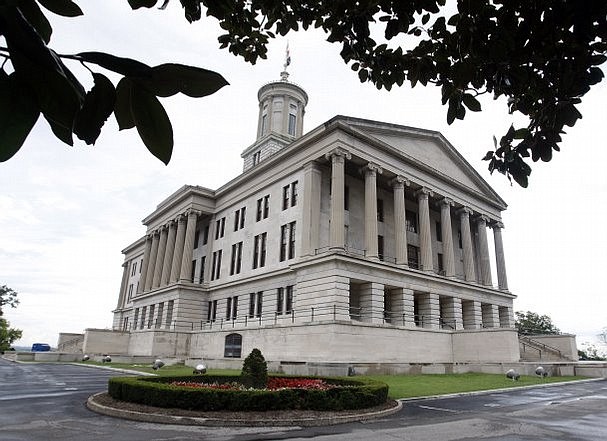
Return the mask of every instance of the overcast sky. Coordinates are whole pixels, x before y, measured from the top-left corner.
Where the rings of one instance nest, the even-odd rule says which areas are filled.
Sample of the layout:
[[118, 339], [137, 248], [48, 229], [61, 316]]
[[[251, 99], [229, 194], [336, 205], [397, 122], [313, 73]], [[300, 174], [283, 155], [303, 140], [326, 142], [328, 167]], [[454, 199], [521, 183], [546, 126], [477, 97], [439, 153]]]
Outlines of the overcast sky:
[[[51, 17], [54, 29], [51, 46], [61, 54], [97, 50], [137, 59], [152, 65], [175, 61], [219, 71], [231, 84], [207, 98], [174, 97], [162, 100], [174, 126], [175, 149], [168, 167], [149, 154], [134, 130], [119, 132], [112, 116], [93, 148], [77, 140], [73, 148], [58, 142], [42, 117], [17, 155], [0, 166], [0, 281], [19, 292], [20, 307], [4, 312], [11, 325], [24, 331], [18, 345], [47, 342], [55, 346], [59, 332], [83, 332], [85, 328], [110, 328], [121, 282], [122, 249], [146, 233], [141, 221], [158, 203], [186, 183], [215, 189], [242, 172], [241, 152], [255, 141], [258, 109], [257, 92], [262, 84], [279, 79], [287, 40], [279, 39], [270, 44], [268, 60], [252, 66], [217, 47], [216, 38], [221, 32], [213, 19], [205, 19], [189, 26], [175, 0], [166, 11], [150, 10], [131, 12], [125, 0], [103, 2], [81, 1], [85, 16], [73, 19]], [[506, 261], [510, 291], [517, 295], [515, 310], [529, 310], [548, 315], [562, 331], [578, 334], [578, 344], [591, 340], [607, 323], [607, 294], [605, 276], [607, 269], [607, 173], [607, 84], [597, 86], [587, 95], [581, 108], [583, 118], [566, 136], [552, 162], [534, 164], [529, 189], [512, 186], [502, 174], [489, 175], [482, 157], [492, 146], [492, 135], [500, 137], [515, 120], [507, 112], [504, 102], [487, 97], [481, 102], [484, 110], [448, 127], [438, 88], [404, 86], [388, 92], [360, 82], [339, 56], [340, 46], [327, 43], [319, 31], [288, 35], [291, 53], [290, 80], [302, 86], [309, 95], [304, 132], [339, 114], [441, 131], [510, 206], [503, 214]], [[90, 87], [90, 76], [75, 63], [71, 66]]]

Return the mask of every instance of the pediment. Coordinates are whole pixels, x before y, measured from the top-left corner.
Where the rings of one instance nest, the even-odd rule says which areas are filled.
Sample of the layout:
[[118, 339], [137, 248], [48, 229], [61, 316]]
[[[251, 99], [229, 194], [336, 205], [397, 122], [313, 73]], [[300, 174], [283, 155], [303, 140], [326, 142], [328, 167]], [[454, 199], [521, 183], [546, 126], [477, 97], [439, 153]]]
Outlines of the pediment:
[[493, 200], [499, 205], [507, 206], [503, 200], [440, 132], [364, 120], [358, 120], [354, 118], [346, 118], [346, 123], [355, 130], [362, 133], [367, 137], [375, 139], [379, 143], [385, 145], [400, 152], [414, 164], [422, 164], [427, 168], [439, 175], [444, 179], [454, 181], [474, 192], [481, 194]]

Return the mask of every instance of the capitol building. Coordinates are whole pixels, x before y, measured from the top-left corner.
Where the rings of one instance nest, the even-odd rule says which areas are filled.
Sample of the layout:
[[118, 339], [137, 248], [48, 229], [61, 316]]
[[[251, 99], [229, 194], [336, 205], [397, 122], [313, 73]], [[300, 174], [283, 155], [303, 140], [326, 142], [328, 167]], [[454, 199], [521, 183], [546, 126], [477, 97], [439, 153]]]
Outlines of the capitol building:
[[270, 363], [287, 367], [320, 364], [336, 366], [495, 363], [517, 362], [521, 356], [513, 316], [513, 294], [508, 290], [501, 216], [507, 205], [440, 132], [338, 115], [306, 133], [303, 128], [308, 94], [284, 72], [279, 80], [263, 85], [258, 91], [259, 113], [256, 141], [242, 151], [243, 173], [215, 190], [197, 185], [185, 185], [159, 203], [143, 221], [145, 232], [124, 249], [124, 269], [111, 331], [104, 337], [113, 343], [116, 352], [131, 355], [213, 360], [216, 366], [240, 366], [244, 357], [254, 348], [259, 348]]

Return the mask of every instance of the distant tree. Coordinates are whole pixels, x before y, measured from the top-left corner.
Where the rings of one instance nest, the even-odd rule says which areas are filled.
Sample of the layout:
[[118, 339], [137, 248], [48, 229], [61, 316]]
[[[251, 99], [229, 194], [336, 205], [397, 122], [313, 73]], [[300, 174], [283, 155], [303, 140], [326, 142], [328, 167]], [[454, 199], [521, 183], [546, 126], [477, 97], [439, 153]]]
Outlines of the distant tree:
[[597, 336], [602, 343], [607, 344], [607, 327], [604, 327], [601, 331]]
[[[464, 118], [467, 110], [476, 112], [482, 109], [477, 97], [484, 94], [506, 98], [509, 113], [519, 112], [528, 119], [527, 127], [510, 128], [484, 157], [491, 172], [496, 170], [526, 188], [531, 170], [528, 160], [549, 162], [559, 147], [566, 126], [572, 127], [582, 116], [577, 107], [586, 93], [605, 76], [599, 66], [607, 60], [607, 2], [600, 0], [575, 1], [571, 0], [459, 0], [452, 15], [444, 0], [180, 0], [187, 22], [199, 21], [203, 14], [216, 18], [225, 32], [217, 38], [220, 45], [251, 64], [266, 56], [270, 38], [313, 26], [326, 32], [328, 42], [342, 44], [340, 56], [358, 75], [361, 82], [371, 82], [379, 89], [410, 82], [411, 86], [433, 84], [441, 87], [443, 105], [448, 104], [447, 123]], [[147, 66], [139, 62], [103, 53], [89, 52], [72, 55], [60, 55], [48, 48], [52, 29], [38, 5], [58, 14], [71, 17], [83, 14], [73, 0], [0, 0], [0, 36], [4, 36], [8, 46], [0, 49], [0, 56], [11, 62], [15, 71], [10, 74], [0, 69], [0, 119], [8, 121], [0, 130], [0, 161], [9, 159], [20, 148], [40, 114], [44, 116], [56, 137], [71, 145], [73, 133], [88, 143], [94, 143], [106, 119], [114, 112], [120, 129], [136, 127], [149, 150], [167, 164], [173, 145], [170, 121], [156, 97], [170, 96], [178, 92], [197, 97], [212, 93], [227, 83], [216, 73], [178, 65]], [[107, 69], [124, 76], [115, 88], [104, 75], [91, 71], [96, 85], [87, 93], [62, 60], [73, 60]], [[170, 0], [127, 0], [132, 8], [166, 7]]]
[[578, 355], [580, 360], [595, 361], [606, 361], [607, 359], [605, 353], [601, 353], [596, 346], [585, 342], [585, 348], [581, 350], [578, 350]]
[[515, 322], [515, 326], [520, 334], [560, 334], [560, 330], [553, 324], [551, 318], [546, 315], [542, 315], [529, 311], [524, 312], [522, 311], [516, 311], [515, 314], [516, 317]]
[[15, 308], [18, 304], [17, 293], [13, 290], [5, 285], [1, 285], [0, 288], [0, 352], [9, 350], [13, 342], [22, 337], [22, 331], [17, 329], [11, 328], [9, 322], [2, 317], [3, 313], [2, 308], [5, 305]]
[[0, 316], [4, 315], [3, 314], [3, 310], [4, 304], [14, 308], [19, 304], [19, 300], [17, 298], [17, 292], [5, 285], [1, 285], [0, 288]]

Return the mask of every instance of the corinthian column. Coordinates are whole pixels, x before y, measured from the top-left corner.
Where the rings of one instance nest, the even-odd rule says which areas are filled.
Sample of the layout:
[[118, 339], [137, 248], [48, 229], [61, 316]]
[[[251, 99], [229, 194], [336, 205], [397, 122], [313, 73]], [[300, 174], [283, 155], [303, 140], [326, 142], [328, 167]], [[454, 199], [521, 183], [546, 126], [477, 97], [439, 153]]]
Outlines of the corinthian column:
[[365, 243], [366, 257], [376, 260], [378, 259], [378, 232], [377, 209], [377, 196], [376, 175], [382, 173], [382, 168], [375, 164], [370, 163], [361, 170], [364, 172], [365, 180]]
[[489, 219], [485, 216], [480, 216], [477, 220], [477, 230], [479, 241], [480, 260], [481, 278], [481, 283], [486, 286], [491, 286], [492, 284], [490, 261], [489, 251], [487, 237], [487, 222]]
[[184, 244], [186, 231], [186, 221], [185, 216], [181, 214], [177, 216], [177, 224], [176, 239], [173, 257], [172, 262], [170, 278], [170, 282], [176, 282], [179, 278], [181, 271], [181, 267]]
[[164, 260], [167, 241], [167, 237], [168, 231], [166, 227], [162, 226], [160, 229], [160, 238], [157, 252], [157, 256], [155, 265], [152, 285], [154, 289], [155, 288], [159, 287], [162, 273], [163, 263]]
[[472, 211], [469, 207], [464, 207], [459, 210], [460, 220], [460, 226], [463, 250], [463, 262], [465, 281], [476, 281], [474, 262], [472, 241], [469, 217]]
[[398, 176], [392, 180], [394, 201], [394, 217], [396, 248], [396, 264], [408, 267], [407, 243], [406, 230], [406, 217], [405, 194], [404, 186], [409, 184], [409, 180], [401, 176]]
[[153, 234], [152, 247], [151, 247], [149, 263], [147, 266], [147, 272], [145, 280], [145, 286], [144, 291], [149, 291], [152, 287], [153, 278], [157, 255], [159, 240], [159, 236], [160, 236], [158, 231], [154, 231]]
[[444, 263], [445, 275], [448, 277], [455, 277], [455, 268], [454, 249], [452, 233], [451, 212], [451, 206], [453, 206], [453, 201], [445, 197], [441, 202], [441, 226], [443, 249]]
[[331, 184], [331, 201], [330, 224], [330, 240], [329, 244], [331, 249], [344, 249], [345, 243], [344, 218], [344, 197], [345, 175], [345, 160], [351, 158], [351, 154], [345, 150], [338, 148], [325, 155], [327, 159], [331, 160], [332, 167]]
[[419, 232], [420, 247], [422, 270], [425, 271], [433, 271], [433, 264], [431, 240], [431, 229], [429, 211], [429, 196], [433, 196], [433, 192], [427, 188], [423, 187], [417, 191], [420, 225]]
[[197, 220], [199, 212], [191, 209], [187, 214], [187, 224], [184, 244], [183, 255], [181, 264], [180, 281], [191, 281], [192, 261], [192, 257], [195, 234]]
[[505, 226], [500, 222], [498, 222], [493, 225], [494, 242], [495, 246], [496, 262], [498, 281], [498, 286], [500, 290], [508, 290], [508, 285], [506, 273], [505, 258], [502, 237], [502, 230]]
[[163, 261], [163, 265], [160, 284], [163, 286], [168, 284], [170, 278], [170, 274], [175, 245], [176, 233], [176, 226], [175, 221], [172, 220], [167, 223], [168, 232], [167, 235], [167, 242]]
[[147, 235], [145, 245], [141, 271], [137, 292], [138, 293], [144, 292], [145, 284], [150, 258], [151, 249], [152, 245], [153, 237], [152, 235]]

